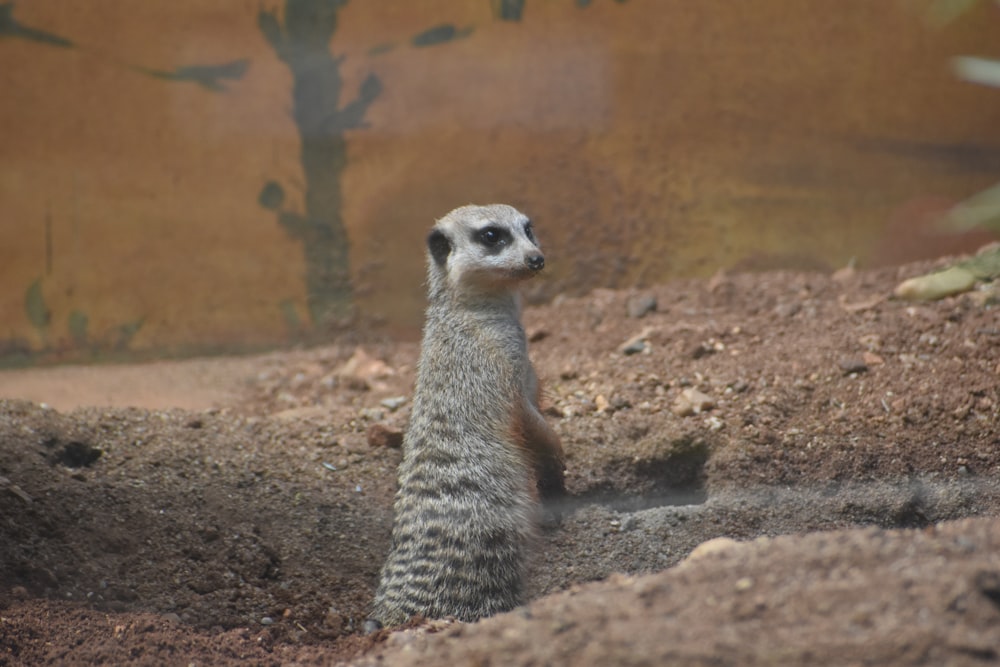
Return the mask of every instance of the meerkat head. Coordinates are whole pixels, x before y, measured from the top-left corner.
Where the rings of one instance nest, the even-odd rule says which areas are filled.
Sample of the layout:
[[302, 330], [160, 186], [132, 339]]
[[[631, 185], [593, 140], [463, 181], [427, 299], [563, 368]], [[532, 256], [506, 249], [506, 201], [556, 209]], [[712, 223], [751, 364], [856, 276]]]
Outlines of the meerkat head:
[[445, 289], [463, 293], [509, 292], [517, 283], [533, 276], [544, 267], [545, 260], [533, 232], [530, 219], [512, 207], [505, 205], [474, 206], [468, 205], [454, 210], [439, 220], [428, 237], [429, 267], [432, 293]]

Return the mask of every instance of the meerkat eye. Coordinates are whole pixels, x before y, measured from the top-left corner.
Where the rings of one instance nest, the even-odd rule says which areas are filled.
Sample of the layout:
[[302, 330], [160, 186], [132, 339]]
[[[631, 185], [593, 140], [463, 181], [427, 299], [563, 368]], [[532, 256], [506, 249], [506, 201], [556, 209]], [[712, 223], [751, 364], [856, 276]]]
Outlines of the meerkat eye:
[[532, 223], [529, 221], [524, 224], [524, 230], [525, 234], [530, 241], [535, 242], [535, 238], [533, 232]]
[[501, 228], [490, 226], [479, 231], [479, 238], [482, 244], [489, 247], [493, 247], [503, 245], [507, 239], [507, 236]]

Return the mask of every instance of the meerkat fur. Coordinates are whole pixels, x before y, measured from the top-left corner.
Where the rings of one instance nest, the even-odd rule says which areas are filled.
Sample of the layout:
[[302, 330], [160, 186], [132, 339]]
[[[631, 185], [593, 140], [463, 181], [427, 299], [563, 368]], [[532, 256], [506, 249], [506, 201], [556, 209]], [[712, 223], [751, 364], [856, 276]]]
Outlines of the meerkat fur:
[[520, 320], [518, 285], [544, 268], [544, 258], [527, 217], [508, 205], [472, 206], [455, 209], [437, 222], [428, 238], [429, 299], [410, 423], [404, 438], [404, 457], [399, 467], [390, 552], [383, 567], [369, 624], [374, 628], [401, 624], [416, 614], [435, 619], [451, 615], [467, 622], [511, 609], [521, 603], [523, 572], [529, 544], [534, 533], [539, 498], [558, 495], [563, 491], [563, 458], [559, 439], [539, 411], [539, 383], [528, 357], [525, 333]]

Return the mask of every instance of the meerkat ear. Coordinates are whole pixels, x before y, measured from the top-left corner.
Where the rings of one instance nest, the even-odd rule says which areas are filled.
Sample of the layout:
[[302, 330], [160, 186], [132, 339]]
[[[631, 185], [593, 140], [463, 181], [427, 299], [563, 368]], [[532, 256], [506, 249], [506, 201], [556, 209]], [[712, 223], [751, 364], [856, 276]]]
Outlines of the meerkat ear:
[[450, 241], [444, 233], [438, 229], [434, 229], [428, 237], [427, 244], [432, 257], [436, 264], [440, 266], [444, 266], [452, 248]]

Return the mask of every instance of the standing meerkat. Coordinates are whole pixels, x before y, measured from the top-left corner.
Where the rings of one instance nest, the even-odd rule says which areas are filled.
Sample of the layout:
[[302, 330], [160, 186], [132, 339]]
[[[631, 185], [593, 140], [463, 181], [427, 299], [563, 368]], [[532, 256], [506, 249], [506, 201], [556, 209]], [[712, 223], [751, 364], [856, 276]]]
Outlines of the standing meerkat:
[[534, 532], [539, 498], [563, 493], [563, 460], [560, 440], [539, 412], [539, 382], [527, 354], [526, 336], [520, 320], [519, 284], [543, 269], [544, 259], [527, 216], [507, 205], [467, 206], [455, 209], [436, 223], [428, 238], [429, 299], [410, 422], [404, 440], [390, 551], [383, 568], [368, 629], [401, 624], [417, 613], [432, 619], [451, 615], [466, 622], [511, 609], [521, 603], [522, 579], [528, 544]]

